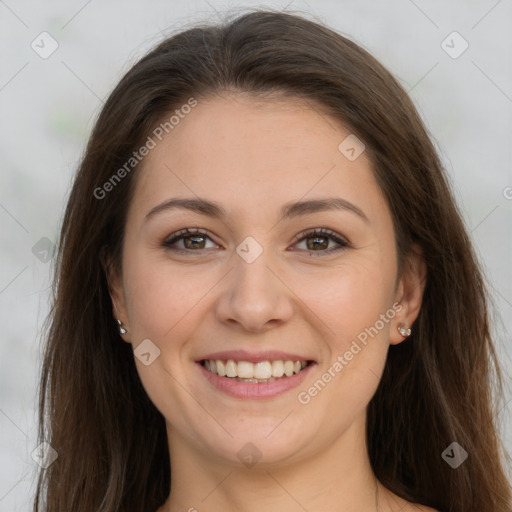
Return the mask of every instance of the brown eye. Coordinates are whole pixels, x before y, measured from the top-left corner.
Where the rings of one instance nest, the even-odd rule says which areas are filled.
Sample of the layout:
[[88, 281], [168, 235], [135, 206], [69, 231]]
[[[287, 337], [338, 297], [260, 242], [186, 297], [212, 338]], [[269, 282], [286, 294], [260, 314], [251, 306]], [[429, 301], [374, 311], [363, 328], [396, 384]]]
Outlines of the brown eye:
[[[315, 253], [319, 256], [332, 253], [346, 248], [351, 246], [348, 242], [334, 232], [324, 228], [301, 233], [296, 238], [297, 241], [296, 246], [301, 243], [305, 243], [305, 248], [299, 249]], [[198, 252], [213, 247], [206, 247], [208, 241], [212, 242], [217, 248], [218, 246], [205, 231], [194, 228], [195, 229], [186, 228], [172, 235], [161, 244], [167, 248], [177, 251], [186, 252]]]
[[[194, 230], [187, 228], [174, 234], [168, 239], [163, 242], [164, 246], [171, 249], [181, 251], [195, 251], [207, 249], [205, 245], [207, 241], [212, 239], [204, 232], [195, 228]], [[183, 240], [183, 245], [176, 247], [174, 246]]]
[[[308, 250], [311, 252], [315, 252], [319, 255], [327, 254], [344, 249], [350, 246], [348, 242], [340, 237], [335, 233], [329, 230], [323, 228], [302, 233], [295, 238], [300, 241], [299, 243], [305, 242], [306, 248], [302, 250]], [[332, 241], [335, 245], [334, 247], [328, 247]]]
[[184, 237], [183, 239], [185, 247], [185, 248], [190, 249], [203, 249], [204, 247], [204, 241], [205, 237], [203, 235], [199, 236], [197, 235], [193, 235], [195, 236]]

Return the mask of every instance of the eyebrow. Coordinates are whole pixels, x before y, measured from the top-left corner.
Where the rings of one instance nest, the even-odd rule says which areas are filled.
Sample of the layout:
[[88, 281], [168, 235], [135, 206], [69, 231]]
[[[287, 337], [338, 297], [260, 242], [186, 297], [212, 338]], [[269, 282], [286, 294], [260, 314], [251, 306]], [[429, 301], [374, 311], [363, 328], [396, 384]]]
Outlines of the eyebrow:
[[[371, 222], [362, 210], [352, 203], [342, 198], [334, 197], [286, 203], [281, 209], [278, 222], [285, 220], [318, 212], [330, 210], [343, 210], [351, 212], [357, 215], [367, 223]], [[160, 213], [176, 209], [183, 209], [214, 218], [222, 219], [227, 216], [227, 212], [220, 204], [201, 198], [172, 198], [161, 203], [154, 207], [146, 214], [144, 221], [146, 222], [151, 218]]]

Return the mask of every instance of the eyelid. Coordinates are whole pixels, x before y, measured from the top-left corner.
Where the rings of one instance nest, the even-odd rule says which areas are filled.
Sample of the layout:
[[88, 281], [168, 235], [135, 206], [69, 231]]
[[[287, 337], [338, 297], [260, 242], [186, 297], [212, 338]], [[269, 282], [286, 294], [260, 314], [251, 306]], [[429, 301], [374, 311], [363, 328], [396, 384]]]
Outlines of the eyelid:
[[[206, 230], [199, 228], [185, 228], [173, 233], [164, 239], [162, 245], [167, 247], [180, 240], [187, 238], [187, 235], [203, 235], [208, 238], [213, 242], [218, 245], [213, 239], [212, 235]], [[174, 250], [184, 252], [200, 252], [184, 249], [172, 249]]]
[[[295, 244], [315, 235], [324, 235], [336, 243], [338, 247], [318, 251], [304, 250], [312, 253], [318, 253], [318, 255], [326, 255], [352, 246], [346, 237], [342, 236], [328, 228], [322, 228], [312, 228], [305, 230], [294, 236]], [[169, 246], [183, 239], [187, 238], [187, 235], [196, 235], [200, 234], [208, 238], [217, 245], [209, 232], [200, 228], [185, 228], [174, 233], [173, 233], [164, 240], [162, 245], [174, 251], [185, 253], [191, 253], [195, 252], [199, 253], [207, 249], [200, 249], [196, 250], [173, 248]]]
[[328, 228], [311, 228], [301, 232], [294, 237], [294, 241], [300, 241], [305, 238], [309, 236], [321, 234], [323, 235], [327, 235], [335, 241], [341, 244], [350, 245], [349, 241], [341, 235], [333, 231]]
[[352, 245], [347, 238], [328, 228], [311, 228], [300, 233], [294, 237], [296, 244], [306, 239], [321, 235], [333, 241], [337, 244], [337, 247], [316, 251], [305, 249], [307, 251], [311, 254], [316, 254], [318, 256], [327, 256], [331, 254], [339, 252], [348, 248], [352, 248]]

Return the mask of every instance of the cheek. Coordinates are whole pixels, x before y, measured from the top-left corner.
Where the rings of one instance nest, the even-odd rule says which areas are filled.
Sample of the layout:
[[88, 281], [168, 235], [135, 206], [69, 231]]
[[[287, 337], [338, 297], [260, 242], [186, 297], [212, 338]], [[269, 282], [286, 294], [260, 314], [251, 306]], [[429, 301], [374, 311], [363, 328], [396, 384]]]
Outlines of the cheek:
[[167, 264], [161, 261], [156, 261], [147, 255], [137, 258], [133, 258], [127, 262], [125, 285], [127, 292], [126, 300], [130, 325], [132, 332], [143, 338], [148, 338], [162, 341], [172, 333], [172, 337], [176, 340], [176, 333], [186, 325], [194, 315], [194, 308], [200, 309], [200, 301], [215, 283], [214, 275], [210, 272], [190, 268], [181, 268]]
[[160, 349], [160, 355], [147, 367], [136, 359], [137, 370], [142, 383], [150, 399], [161, 413], [167, 418], [175, 417], [175, 410], [183, 411], [178, 422], [185, 432], [196, 420], [206, 424], [211, 420], [206, 412], [194, 400], [183, 383], [187, 382], [191, 362], [187, 358], [186, 351], [188, 341], [201, 321], [203, 311], [201, 309], [205, 296], [218, 280], [211, 270], [199, 271], [191, 266], [185, 270], [141, 251], [140, 257], [133, 253], [127, 258], [124, 284], [127, 292], [127, 307], [134, 349], [143, 339], [149, 339]]
[[325, 274], [320, 278], [318, 274], [314, 277], [302, 278], [304, 286], [302, 295], [309, 298], [305, 301], [327, 326], [329, 335], [337, 349], [343, 348], [347, 342], [353, 339], [366, 328], [374, 325], [380, 314], [384, 314], [391, 305], [390, 300], [392, 283], [386, 275], [385, 269], [378, 265], [362, 264], [360, 260], [356, 265], [345, 265]]
[[383, 370], [389, 345], [389, 334], [390, 322], [395, 315], [392, 303], [393, 274], [380, 265], [374, 264], [361, 264], [361, 259], [357, 265], [347, 265], [320, 281], [315, 281], [315, 292], [311, 307], [327, 327], [325, 338], [329, 356], [322, 363], [322, 372], [331, 373], [324, 378], [333, 384], [328, 384], [329, 390], [317, 404], [325, 400], [331, 404], [344, 403], [346, 408], [342, 416], [353, 414], [368, 402], [375, 391]]

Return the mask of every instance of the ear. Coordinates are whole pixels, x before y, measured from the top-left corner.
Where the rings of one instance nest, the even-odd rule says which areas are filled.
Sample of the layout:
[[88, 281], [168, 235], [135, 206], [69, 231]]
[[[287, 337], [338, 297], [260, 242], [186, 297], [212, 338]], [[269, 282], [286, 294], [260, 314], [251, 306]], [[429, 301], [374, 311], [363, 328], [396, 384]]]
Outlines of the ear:
[[122, 335], [120, 334], [124, 341], [129, 342], [128, 336], [129, 330], [126, 308], [122, 284], [122, 277], [117, 270], [113, 262], [111, 257], [107, 252], [104, 246], [100, 251], [100, 261], [105, 274], [112, 303], [112, 313], [115, 321], [120, 320], [127, 331], [127, 333]]
[[390, 335], [390, 344], [394, 345], [400, 343], [406, 339], [399, 333], [398, 328], [400, 326], [413, 329], [413, 325], [418, 315], [421, 308], [427, 275], [427, 268], [424, 260], [422, 248], [417, 244], [413, 244], [410, 252], [406, 258], [403, 270], [398, 282], [395, 298], [395, 301], [401, 304], [402, 308], [395, 316]]

